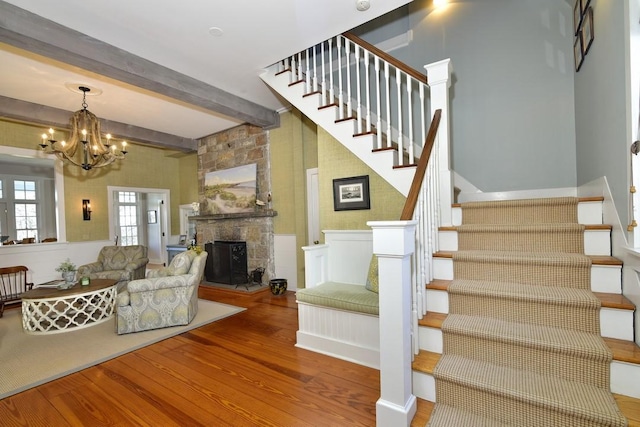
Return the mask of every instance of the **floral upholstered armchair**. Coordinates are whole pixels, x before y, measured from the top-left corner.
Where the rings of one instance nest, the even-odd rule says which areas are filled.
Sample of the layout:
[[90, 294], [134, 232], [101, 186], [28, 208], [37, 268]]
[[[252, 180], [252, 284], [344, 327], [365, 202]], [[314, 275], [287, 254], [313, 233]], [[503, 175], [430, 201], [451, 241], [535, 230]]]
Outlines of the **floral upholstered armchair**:
[[117, 333], [122, 334], [179, 325], [189, 324], [195, 316], [198, 310], [198, 288], [203, 276], [208, 252], [203, 251], [199, 254], [192, 250], [188, 250], [175, 256], [168, 267], [158, 270], [150, 270], [147, 274], [147, 278], [130, 281], [123, 290], [119, 292], [117, 299]]
[[112, 279], [122, 283], [117, 286], [119, 290], [128, 281], [145, 277], [146, 267], [149, 261], [147, 254], [147, 247], [140, 245], [133, 245], [129, 246], [106, 246], [101, 249], [96, 262], [80, 266], [77, 272], [78, 278], [87, 276], [92, 279]]

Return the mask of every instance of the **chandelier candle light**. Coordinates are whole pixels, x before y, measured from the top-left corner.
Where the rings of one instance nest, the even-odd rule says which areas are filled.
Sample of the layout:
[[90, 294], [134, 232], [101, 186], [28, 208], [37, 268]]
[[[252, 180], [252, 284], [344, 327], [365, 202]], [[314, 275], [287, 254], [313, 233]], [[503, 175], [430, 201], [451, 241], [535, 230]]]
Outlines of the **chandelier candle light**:
[[111, 143], [111, 134], [106, 134], [106, 143], [102, 142], [99, 119], [87, 109], [86, 96], [91, 89], [81, 85], [78, 89], [83, 92], [83, 98], [82, 109], [75, 112], [70, 119], [71, 128], [68, 142], [62, 140], [57, 146], [54, 137], [54, 131], [51, 127], [48, 133], [43, 133], [40, 145], [45, 152], [54, 154], [63, 161], [67, 161], [88, 171], [94, 168], [104, 167], [118, 160], [124, 159], [126, 153], [127, 141], [122, 141], [122, 149], [118, 150], [116, 145]]

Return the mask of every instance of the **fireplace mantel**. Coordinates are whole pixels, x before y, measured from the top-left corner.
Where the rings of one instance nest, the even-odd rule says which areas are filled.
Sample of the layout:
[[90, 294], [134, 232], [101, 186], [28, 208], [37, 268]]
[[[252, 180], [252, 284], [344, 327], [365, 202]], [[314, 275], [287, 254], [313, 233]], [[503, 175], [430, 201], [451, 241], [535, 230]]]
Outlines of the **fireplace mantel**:
[[277, 216], [277, 211], [269, 209], [251, 212], [234, 213], [216, 214], [207, 215], [189, 216], [189, 220], [202, 221], [220, 220], [239, 219], [249, 218], [268, 217], [272, 217]]

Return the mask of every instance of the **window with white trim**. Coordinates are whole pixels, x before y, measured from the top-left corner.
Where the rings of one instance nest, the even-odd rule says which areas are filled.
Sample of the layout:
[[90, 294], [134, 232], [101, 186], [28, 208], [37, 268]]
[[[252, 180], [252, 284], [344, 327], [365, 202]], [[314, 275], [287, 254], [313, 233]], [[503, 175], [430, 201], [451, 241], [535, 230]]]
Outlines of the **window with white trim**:
[[38, 239], [38, 212], [36, 192], [36, 182], [24, 180], [13, 180], [14, 194], [14, 212], [16, 235], [16, 239], [21, 240], [27, 238], [35, 238], [36, 242]]
[[121, 244], [122, 246], [137, 245], [139, 240], [138, 238], [139, 222], [138, 196], [136, 192], [125, 192], [117, 192], [118, 216], [118, 226]]

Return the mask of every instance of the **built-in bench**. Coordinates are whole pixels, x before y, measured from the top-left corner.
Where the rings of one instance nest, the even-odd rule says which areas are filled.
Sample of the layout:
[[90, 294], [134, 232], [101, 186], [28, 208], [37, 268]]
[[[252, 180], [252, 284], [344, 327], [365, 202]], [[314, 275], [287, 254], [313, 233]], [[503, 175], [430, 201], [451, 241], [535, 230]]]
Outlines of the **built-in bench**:
[[299, 327], [296, 346], [378, 369], [379, 365], [379, 336], [377, 278], [377, 264], [372, 256], [372, 232], [367, 230], [324, 230], [326, 244], [303, 247], [305, 255], [305, 288], [297, 291]]

